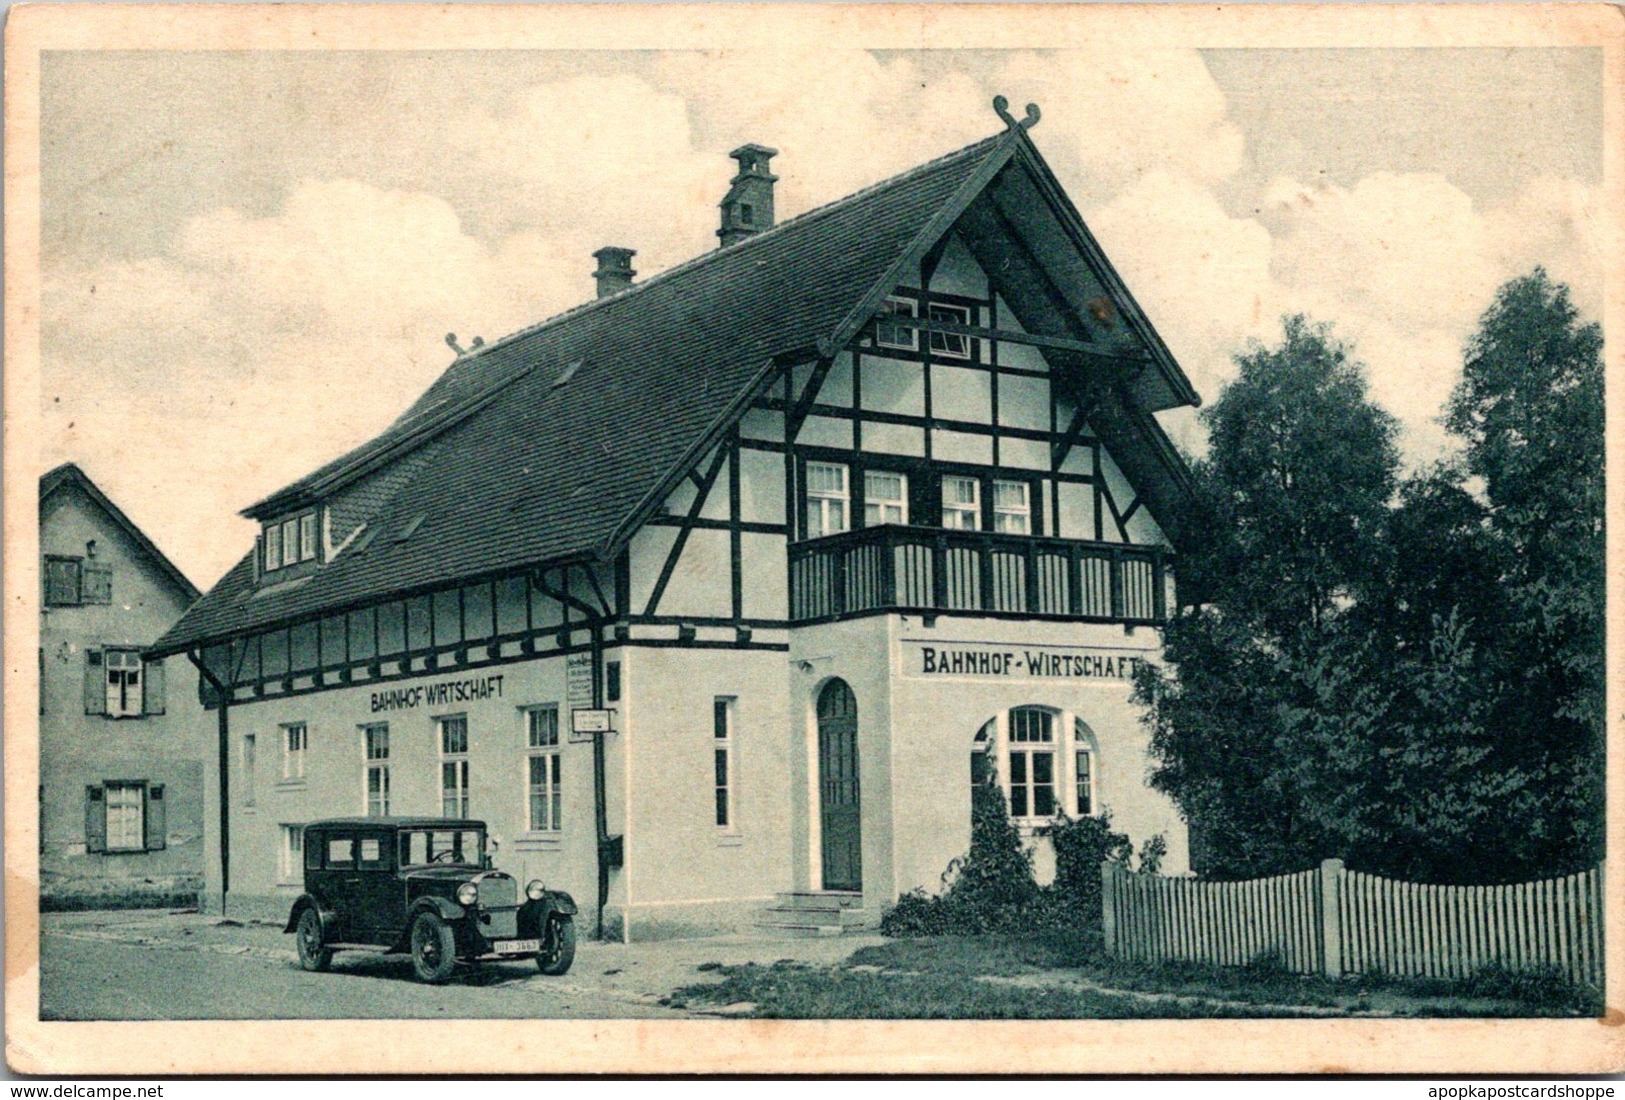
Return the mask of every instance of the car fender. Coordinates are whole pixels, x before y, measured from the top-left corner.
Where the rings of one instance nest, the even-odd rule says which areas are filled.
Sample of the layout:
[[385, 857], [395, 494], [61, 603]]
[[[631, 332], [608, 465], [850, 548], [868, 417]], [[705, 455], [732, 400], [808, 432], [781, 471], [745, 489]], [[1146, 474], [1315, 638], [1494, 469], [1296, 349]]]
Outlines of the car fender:
[[305, 910], [315, 909], [321, 922], [324, 943], [332, 938], [332, 931], [337, 920], [337, 914], [323, 907], [318, 900], [311, 895], [305, 894], [297, 898], [291, 909], [288, 921], [284, 929], [285, 934], [295, 932]]
[[572, 896], [564, 891], [549, 890], [544, 892], [542, 903], [546, 908], [548, 915], [573, 916], [579, 911]]
[[450, 899], [436, 896], [423, 896], [415, 900], [407, 915], [408, 927], [423, 911], [434, 911], [443, 919], [449, 922], [461, 920], [465, 915], [465, 909]]

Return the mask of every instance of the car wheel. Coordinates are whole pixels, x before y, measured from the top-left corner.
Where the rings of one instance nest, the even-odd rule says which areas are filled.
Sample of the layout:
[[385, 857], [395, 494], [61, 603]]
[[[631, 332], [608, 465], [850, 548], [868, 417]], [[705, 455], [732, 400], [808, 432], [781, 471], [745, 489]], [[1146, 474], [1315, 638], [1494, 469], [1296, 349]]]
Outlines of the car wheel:
[[456, 963], [454, 934], [450, 926], [435, 912], [423, 912], [414, 921], [411, 927], [410, 940], [413, 968], [418, 979], [431, 984], [442, 984], [451, 977]]
[[301, 967], [308, 971], [325, 971], [330, 967], [333, 951], [324, 945], [321, 917], [316, 908], [307, 908], [301, 916], [296, 929], [296, 950]]
[[554, 976], [565, 974], [572, 965], [576, 948], [576, 933], [573, 919], [569, 917], [553, 918], [549, 923], [550, 934], [545, 941], [543, 949], [536, 957], [537, 966], [541, 973]]

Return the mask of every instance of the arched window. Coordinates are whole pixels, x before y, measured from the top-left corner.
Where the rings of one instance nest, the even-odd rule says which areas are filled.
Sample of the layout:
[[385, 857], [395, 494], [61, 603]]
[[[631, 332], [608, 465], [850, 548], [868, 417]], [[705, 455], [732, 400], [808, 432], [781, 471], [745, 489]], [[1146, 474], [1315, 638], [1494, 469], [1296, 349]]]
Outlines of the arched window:
[[1083, 721], [1052, 708], [1023, 705], [999, 715], [987, 722], [976, 735], [971, 756], [971, 775], [973, 787], [996, 781], [1005, 794], [1011, 817], [1020, 823], [1039, 824], [1052, 820], [1059, 811], [1071, 816], [1089, 816], [1098, 810], [1096, 751], [1098, 747], [1094, 734]]

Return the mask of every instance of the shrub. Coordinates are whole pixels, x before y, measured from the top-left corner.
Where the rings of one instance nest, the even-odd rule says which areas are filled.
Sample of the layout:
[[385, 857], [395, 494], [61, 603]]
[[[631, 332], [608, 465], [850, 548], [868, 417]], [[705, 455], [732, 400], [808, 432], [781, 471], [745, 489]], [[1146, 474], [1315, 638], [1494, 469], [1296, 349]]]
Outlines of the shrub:
[[1031, 856], [1009, 816], [1002, 790], [988, 782], [973, 789], [971, 842], [968, 854], [950, 862], [942, 877], [945, 889], [934, 898], [917, 889], [903, 896], [882, 918], [881, 933], [890, 936], [916, 936], [1014, 931], [1030, 923], [1030, 909], [1039, 892], [1033, 877]]

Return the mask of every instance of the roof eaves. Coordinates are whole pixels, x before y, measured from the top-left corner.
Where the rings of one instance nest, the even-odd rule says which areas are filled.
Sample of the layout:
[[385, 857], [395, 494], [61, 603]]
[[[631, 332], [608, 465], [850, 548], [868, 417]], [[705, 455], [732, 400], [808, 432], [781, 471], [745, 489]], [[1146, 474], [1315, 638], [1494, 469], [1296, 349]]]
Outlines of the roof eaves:
[[189, 603], [200, 599], [201, 592], [135, 523], [115, 504], [98, 487], [76, 464], [69, 462], [57, 467], [42, 477], [40, 492], [41, 505], [53, 493], [69, 484], [78, 485], [160, 568], [182, 591]]

